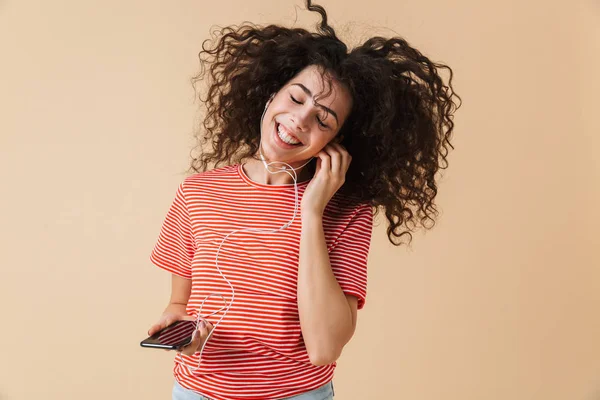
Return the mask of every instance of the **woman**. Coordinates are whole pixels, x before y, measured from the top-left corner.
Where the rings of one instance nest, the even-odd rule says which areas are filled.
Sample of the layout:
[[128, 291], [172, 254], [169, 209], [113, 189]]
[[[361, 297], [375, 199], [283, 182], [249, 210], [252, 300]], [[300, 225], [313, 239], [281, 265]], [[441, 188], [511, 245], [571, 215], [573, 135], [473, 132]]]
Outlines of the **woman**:
[[[433, 202], [437, 192], [434, 174], [446, 166], [455, 109], [451, 68], [430, 61], [401, 38], [372, 38], [350, 52], [328, 24], [325, 9], [307, 0], [307, 8], [323, 17], [316, 33], [273, 25], [258, 27], [250, 24], [222, 29], [213, 48], [206, 41], [200, 54], [202, 70], [193, 83], [205, 79], [208, 65], [208, 91], [200, 97], [207, 109], [199, 149], [210, 140], [213, 149], [192, 159], [191, 174], [179, 186], [151, 256], [152, 262], [173, 274], [171, 299], [159, 321], [150, 328], [149, 335], [180, 319], [198, 320], [198, 329], [193, 341], [180, 350], [175, 360], [173, 399], [332, 399], [332, 379], [337, 359], [355, 331], [358, 311], [365, 305], [367, 276], [366, 268], [374, 215], [382, 208], [389, 222], [388, 235], [391, 243], [412, 231], [418, 222], [434, 221], [437, 211]], [[451, 71], [447, 86], [437, 72], [440, 67]]]

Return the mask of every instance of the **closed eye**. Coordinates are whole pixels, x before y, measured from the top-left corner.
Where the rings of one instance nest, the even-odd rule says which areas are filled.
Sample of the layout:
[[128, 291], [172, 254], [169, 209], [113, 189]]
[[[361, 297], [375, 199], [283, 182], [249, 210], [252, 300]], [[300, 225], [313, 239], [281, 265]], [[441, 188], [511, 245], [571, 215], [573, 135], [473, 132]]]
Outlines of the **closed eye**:
[[[318, 120], [319, 125], [325, 128], [328, 128], [328, 126], [322, 122], [322, 120], [317, 117], [316, 116], [317, 122]], [[302, 102], [301, 102], [296, 99], [291, 95], [290, 96], [291, 100], [295, 103], [298, 104], [302, 104]]]

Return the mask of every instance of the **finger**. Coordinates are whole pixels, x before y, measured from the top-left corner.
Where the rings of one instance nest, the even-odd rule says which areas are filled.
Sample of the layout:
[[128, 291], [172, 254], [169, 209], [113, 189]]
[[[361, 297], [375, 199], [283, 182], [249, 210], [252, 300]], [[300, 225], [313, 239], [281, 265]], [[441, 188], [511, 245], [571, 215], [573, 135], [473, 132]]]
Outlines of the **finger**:
[[339, 143], [332, 143], [332, 147], [333, 145], [339, 152], [342, 156], [350, 156], [350, 155], [345, 147]]
[[321, 168], [321, 159], [319, 156], [320, 153], [316, 153], [314, 157], [316, 158], [315, 167], [315, 171], [314, 176], [318, 176]]
[[151, 336], [155, 333], [161, 330], [177, 321], [177, 317], [169, 315], [170, 316], [165, 316], [160, 319], [158, 323], [154, 324], [148, 331], [149, 336]]
[[198, 330], [200, 334], [200, 343], [198, 349], [201, 349], [208, 338], [209, 335], [213, 328], [213, 326], [209, 321], [203, 320], [202, 320], [199, 325], [199, 329]]
[[187, 356], [190, 356], [194, 354], [197, 350], [201, 342], [201, 338], [198, 330], [195, 330], [193, 336], [192, 335], [192, 340], [188, 345], [184, 346], [180, 349], [181, 353]]
[[165, 327], [168, 326], [165, 322], [160, 322], [151, 326], [149, 330], [148, 331], [148, 335], [151, 336]]
[[348, 156], [349, 154], [346, 148], [342, 145], [338, 143], [333, 142], [329, 144], [332, 147], [342, 156]]
[[198, 325], [199, 329], [201, 327], [206, 327], [208, 331], [212, 330], [213, 326], [207, 319], [201, 319]]
[[198, 329], [194, 331], [193, 335], [192, 340], [188, 345], [181, 348], [181, 352], [186, 355], [190, 356], [197, 352], [201, 349], [213, 328], [213, 325], [209, 321], [201, 319], [198, 325]]
[[320, 169], [322, 169], [327, 173], [330, 171], [331, 167], [331, 162], [330, 155], [323, 149], [316, 155], [319, 157], [320, 163]]
[[338, 144], [334, 143], [330, 143], [329, 145], [324, 148], [329, 155], [331, 160], [331, 171], [334, 176], [338, 176], [341, 172], [341, 162], [342, 164], [341, 156]]
[[343, 145], [336, 143], [335, 142], [334, 147], [337, 149], [341, 156], [341, 170], [344, 174], [346, 173], [348, 169], [352, 158], [348, 151], [347, 150]]
[[201, 342], [200, 346], [206, 339], [209, 333], [209, 323], [205, 320], [201, 320], [198, 327], [198, 330], [201, 341]]
[[159, 326], [156, 324], [154, 325], [152, 325], [147, 332], [148, 336], [152, 336], [153, 334], [159, 330], [160, 330]]

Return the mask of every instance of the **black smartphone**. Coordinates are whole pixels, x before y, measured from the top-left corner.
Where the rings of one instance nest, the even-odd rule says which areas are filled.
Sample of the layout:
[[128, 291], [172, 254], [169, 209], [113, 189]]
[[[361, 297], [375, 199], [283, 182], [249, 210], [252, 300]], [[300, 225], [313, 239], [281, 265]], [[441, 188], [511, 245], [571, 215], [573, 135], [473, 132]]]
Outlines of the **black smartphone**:
[[141, 347], [159, 348], [161, 349], [176, 350], [188, 344], [192, 341], [192, 336], [196, 328], [196, 321], [182, 320], [183, 321], [178, 321], [166, 327], [140, 342]]

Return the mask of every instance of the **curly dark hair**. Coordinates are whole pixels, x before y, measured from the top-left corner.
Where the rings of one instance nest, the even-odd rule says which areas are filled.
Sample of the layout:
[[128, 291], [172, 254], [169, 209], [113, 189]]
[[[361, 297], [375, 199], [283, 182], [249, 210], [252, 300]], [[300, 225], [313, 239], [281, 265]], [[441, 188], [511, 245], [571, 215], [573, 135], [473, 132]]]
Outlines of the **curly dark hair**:
[[[306, 0], [307, 9], [321, 15], [316, 34], [300, 28], [292, 29], [273, 24], [263, 27], [247, 22], [237, 27], [233, 25], [213, 32], [214, 37], [204, 41], [199, 55], [201, 71], [191, 79], [194, 86], [201, 80], [207, 89], [198, 96], [205, 110], [196, 148], [201, 150], [198, 156], [192, 155], [190, 172], [202, 172], [221, 164], [230, 165], [256, 155], [259, 147], [261, 114], [268, 99], [304, 68], [313, 65], [328, 75], [348, 88], [353, 100], [351, 111], [338, 134], [342, 144], [352, 156], [344, 184], [338, 191], [375, 208], [374, 215], [382, 208], [389, 222], [387, 232], [390, 242], [397, 246], [402, 244], [401, 237], [407, 234], [412, 242], [412, 232], [419, 221], [427, 229], [432, 228], [439, 213], [434, 202], [437, 191], [435, 177], [437, 170], [446, 168], [451, 136], [454, 127], [453, 114], [461, 105], [453, 102], [453, 97], [459, 100], [452, 87], [453, 72], [448, 66], [433, 62], [399, 37], [373, 37], [350, 51], [327, 22], [327, 15], [323, 7]], [[438, 73], [439, 69], [449, 69], [449, 78], [447, 86]], [[204, 150], [208, 141], [212, 143], [212, 153]], [[307, 166], [314, 174], [315, 162]]]

